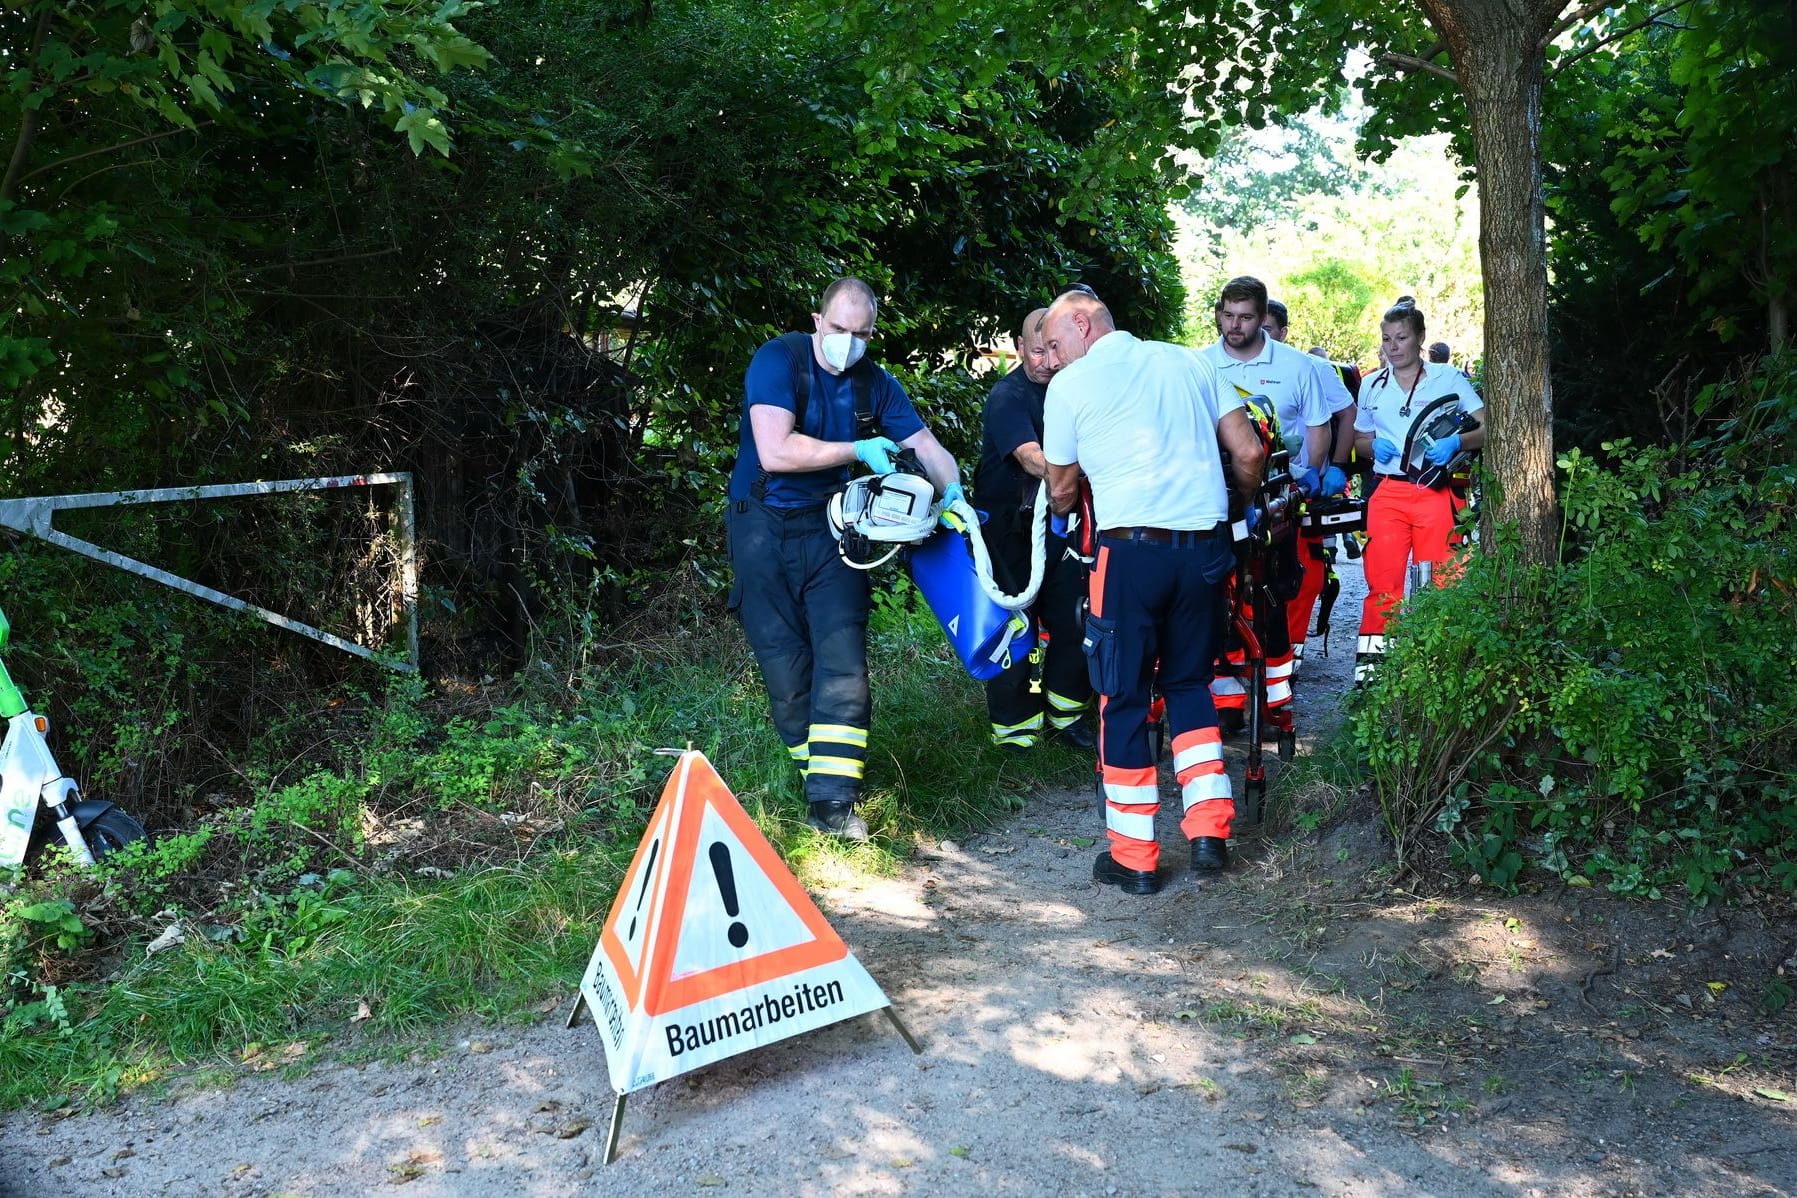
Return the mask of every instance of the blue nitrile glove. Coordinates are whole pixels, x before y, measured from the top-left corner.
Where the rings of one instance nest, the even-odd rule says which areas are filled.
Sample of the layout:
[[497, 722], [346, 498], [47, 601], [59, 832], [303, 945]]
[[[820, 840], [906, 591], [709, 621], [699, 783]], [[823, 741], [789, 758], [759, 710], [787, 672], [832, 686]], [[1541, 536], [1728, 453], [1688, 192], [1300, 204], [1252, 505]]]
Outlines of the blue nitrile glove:
[[1068, 513], [1051, 513], [1049, 527], [1051, 533], [1064, 539], [1069, 535], [1068, 518]]
[[1432, 466], [1438, 466], [1447, 462], [1459, 451], [1461, 442], [1459, 434], [1455, 433], [1434, 442], [1425, 452], [1425, 461]]
[[1320, 481], [1320, 493], [1327, 498], [1345, 494], [1347, 486], [1347, 478], [1345, 472], [1338, 466], [1331, 464], [1326, 467], [1322, 473]]
[[1318, 473], [1315, 469], [1308, 467], [1297, 467], [1292, 470], [1293, 479], [1306, 498], [1315, 498], [1319, 492], [1320, 482]]
[[1255, 532], [1264, 512], [1260, 505], [1252, 505], [1247, 508], [1244, 519], [1248, 533], [1251, 537]]
[[950, 509], [955, 503], [965, 502], [965, 495], [962, 485], [957, 481], [950, 483], [943, 493], [939, 521], [944, 527], [955, 528], [949, 519]]
[[854, 441], [853, 446], [855, 457], [869, 467], [875, 474], [882, 475], [890, 473], [894, 470], [893, 456], [899, 452], [900, 447], [892, 440], [883, 436]]
[[1395, 443], [1388, 439], [1382, 437], [1374, 439], [1373, 448], [1375, 462], [1380, 465], [1386, 464], [1399, 455], [1400, 449]]

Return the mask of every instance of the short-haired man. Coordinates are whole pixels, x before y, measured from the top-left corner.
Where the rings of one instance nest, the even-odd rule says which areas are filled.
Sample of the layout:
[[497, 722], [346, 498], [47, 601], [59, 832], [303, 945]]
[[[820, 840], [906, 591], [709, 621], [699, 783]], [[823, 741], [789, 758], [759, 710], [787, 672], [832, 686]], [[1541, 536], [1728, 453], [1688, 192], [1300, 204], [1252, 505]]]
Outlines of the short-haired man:
[[[1249, 275], [1230, 280], [1220, 292], [1214, 310], [1220, 337], [1200, 352], [1242, 399], [1261, 394], [1271, 400], [1290, 455], [1292, 476], [1308, 496], [1340, 493], [1346, 486], [1346, 476], [1333, 460], [1339, 451], [1344, 458], [1348, 447], [1336, 445], [1337, 414], [1352, 407], [1352, 400], [1331, 365], [1320, 362], [1267, 335], [1264, 328], [1269, 302], [1264, 284]], [[1309, 629], [1310, 609], [1322, 587], [1322, 562], [1318, 560], [1316, 588], [1307, 598], [1304, 589], [1285, 609], [1288, 649], [1268, 649], [1266, 660], [1267, 706], [1276, 708], [1291, 702], [1292, 683]], [[1239, 679], [1221, 676], [1212, 684], [1213, 696], [1232, 730], [1245, 720], [1248, 696]], [[1307, 584], [1313, 565], [1302, 546], [1300, 556]]]
[[1099, 759], [1110, 848], [1094, 861], [1093, 879], [1143, 896], [1159, 890], [1158, 787], [1147, 724], [1152, 688], [1164, 697], [1184, 812], [1180, 827], [1192, 843], [1192, 868], [1200, 873], [1224, 870], [1234, 806], [1209, 689], [1225, 583], [1235, 564], [1219, 443], [1231, 453], [1235, 488], [1250, 503], [1260, 483], [1266, 453], [1234, 394], [1201, 357], [1180, 345], [1140, 340], [1116, 328], [1109, 311], [1089, 290], [1073, 290], [1058, 297], [1042, 323], [1049, 367], [1058, 372], [1049, 385], [1043, 446], [1054, 508], [1065, 513], [1078, 499], [1082, 469], [1091, 486], [1098, 534], [1085, 643], [1095, 689], [1101, 694]]
[[[1049, 368], [1040, 326], [1047, 309], [1036, 308], [1024, 318], [1015, 338], [1020, 362], [991, 388], [982, 413], [982, 445], [975, 474], [974, 503], [989, 515], [983, 531], [998, 586], [1010, 594], [1027, 584], [1031, 569], [1032, 523], [1037, 496], [1048, 474], [1042, 450], [1045, 396], [1054, 371]], [[1097, 741], [1082, 719], [1091, 695], [1076, 609], [1087, 587], [1084, 566], [1067, 555], [1067, 539], [1050, 531], [1045, 538], [1046, 561], [1038, 595], [1026, 613], [1038, 631], [1039, 653], [1017, 661], [985, 684], [993, 743], [1020, 752], [1037, 744], [1045, 729], [1073, 747], [1091, 750]], [[1033, 677], [1032, 664], [1039, 666], [1039, 677]]]
[[870, 607], [870, 575], [841, 561], [826, 515], [827, 501], [848, 479], [850, 465], [859, 460], [878, 473], [888, 473], [901, 446], [914, 450], [939, 493], [960, 497], [957, 464], [922, 422], [900, 383], [864, 356], [875, 325], [878, 301], [868, 283], [846, 276], [824, 290], [811, 334], [788, 334], [761, 345], [746, 371], [738, 457], [729, 483], [726, 528], [734, 581], [730, 598], [759, 664], [779, 735], [803, 773], [811, 827], [846, 838], [865, 841], [868, 827], [854, 809], [861, 793], [870, 719], [865, 635]]
[[1451, 359], [1451, 350], [1449, 344], [1443, 340], [1430, 344], [1428, 352], [1430, 362], [1436, 364], [1448, 364]]
[[1266, 334], [1274, 340], [1283, 343], [1287, 341], [1290, 323], [1289, 310], [1283, 302], [1269, 298], [1266, 302], [1266, 318], [1262, 327]]

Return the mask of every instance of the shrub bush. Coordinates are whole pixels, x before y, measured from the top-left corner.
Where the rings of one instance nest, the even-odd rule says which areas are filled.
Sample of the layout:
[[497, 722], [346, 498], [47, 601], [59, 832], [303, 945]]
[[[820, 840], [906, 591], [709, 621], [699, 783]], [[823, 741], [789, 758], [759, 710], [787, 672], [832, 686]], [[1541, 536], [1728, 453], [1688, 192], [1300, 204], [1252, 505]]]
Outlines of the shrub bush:
[[1605, 463], [1573, 450], [1560, 459], [1566, 550], [1558, 567], [1530, 567], [1503, 535], [1470, 560], [1456, 586], [1416, 596], [1394, 623], [1390, 656], [1355, 714], [1354, 733], [1401, 856], [1431, 832], [1446, 835], [1452, 860], [1489, 883], [1508, 887], [1528, 861], [1575, 880], [1651, 897], [1678, 886], [1699, 904], [1719, 897], [1724, 880], [1797, 890], [1797, 688], [1792, 688], [1792, 630], [1797, 616], [1797, 478], [1791, 433], [1797, 426], [1797, 371], [1775, 360], [1700, 401], [1731, 414], [1706, 441], [1673, 448], [1636, 448], [1625, 440], [1605, 443]]

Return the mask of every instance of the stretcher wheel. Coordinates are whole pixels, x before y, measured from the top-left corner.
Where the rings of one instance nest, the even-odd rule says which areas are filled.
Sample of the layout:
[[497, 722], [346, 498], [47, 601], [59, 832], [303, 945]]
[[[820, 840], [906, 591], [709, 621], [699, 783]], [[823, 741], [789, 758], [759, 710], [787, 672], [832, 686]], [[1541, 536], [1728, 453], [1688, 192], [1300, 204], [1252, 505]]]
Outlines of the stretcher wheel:
[[1237, 811], [1237, 822], [1248, 824], [1260, 824], [1264, 814], [1266, 787], [1265, 778], [1257, 780], [1245, 780], [1242, 792], [1242, 798]]
[[1278, 737], [1278, 755], [1281, 761], [1291, 761], [1295, 754], [1296, 739], [1295, 730], [1286, 729], [1279, 732]]

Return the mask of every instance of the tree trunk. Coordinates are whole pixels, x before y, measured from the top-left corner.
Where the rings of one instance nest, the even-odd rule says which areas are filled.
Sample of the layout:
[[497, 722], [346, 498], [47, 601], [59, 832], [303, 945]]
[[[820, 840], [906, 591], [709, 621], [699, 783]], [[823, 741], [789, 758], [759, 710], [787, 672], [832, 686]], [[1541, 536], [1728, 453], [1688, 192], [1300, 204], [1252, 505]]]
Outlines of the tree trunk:
[[1549, 374], [1545, 224], [1539, 137], [1544, 69], [1542, 41], [1563, 4], [1555, 0], [1419, 0], [1449, 50], [1471, 122], [1480, 200], [1480, 241], [1485, 310], [1485, 396], [1489, 438], [1483, 453], [1487, 481], [1486, 532], [1513, 527], [1529, 560], [1546, 563], [1556, 559], [1559, 529], [1555, 500], [1551, 384]]

